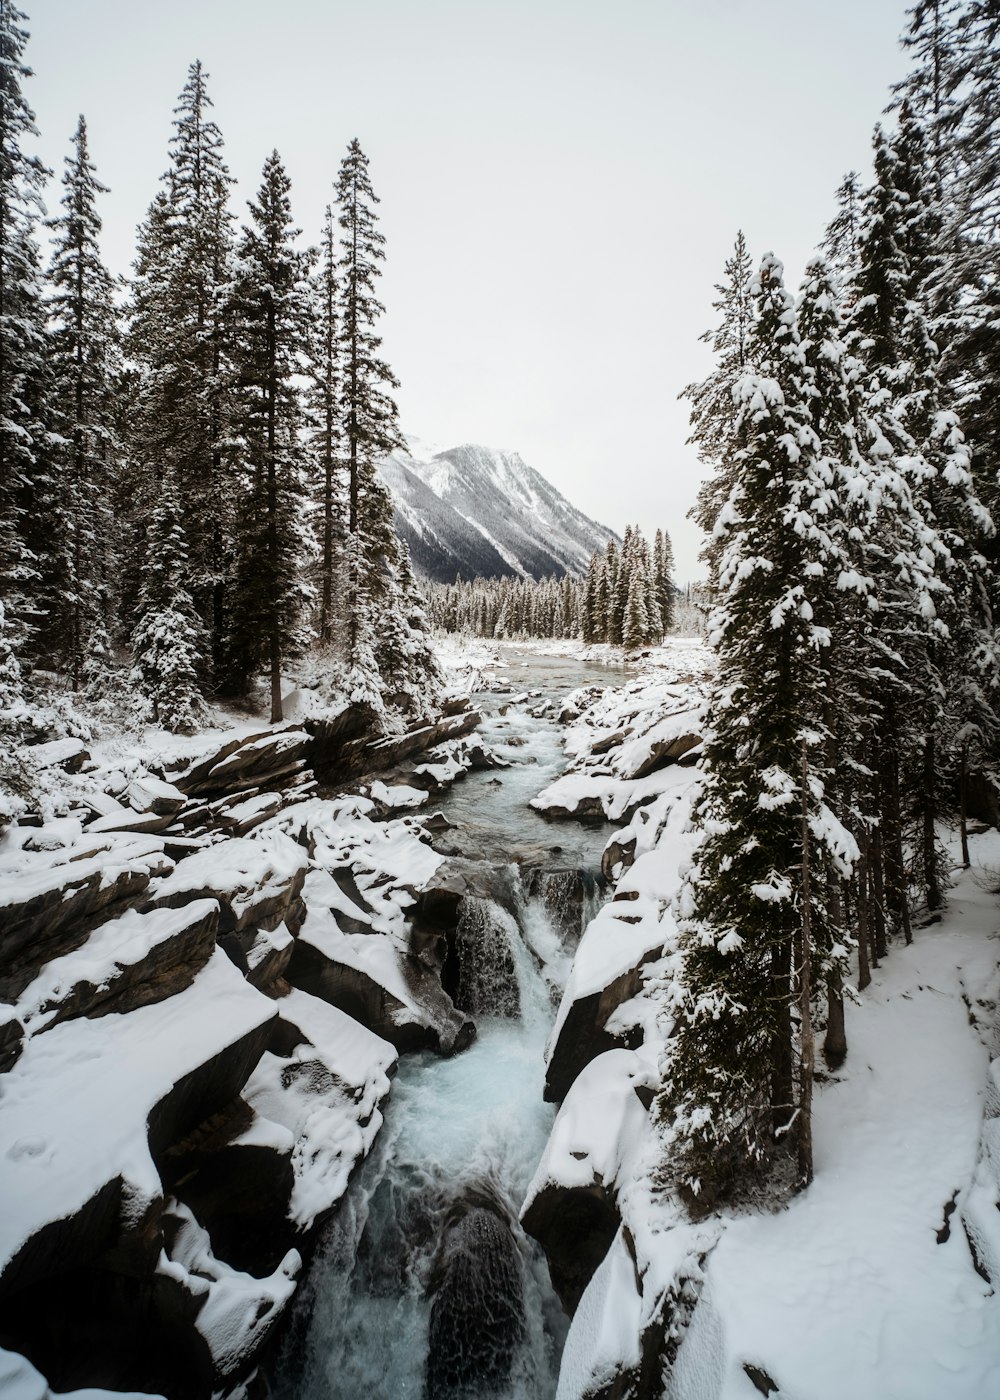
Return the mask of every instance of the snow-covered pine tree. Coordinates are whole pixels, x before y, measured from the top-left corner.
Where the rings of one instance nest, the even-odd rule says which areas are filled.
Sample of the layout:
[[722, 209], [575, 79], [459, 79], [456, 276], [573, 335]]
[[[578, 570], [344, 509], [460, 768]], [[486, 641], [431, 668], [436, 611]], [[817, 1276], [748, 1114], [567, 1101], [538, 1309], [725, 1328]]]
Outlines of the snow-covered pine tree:
[[679, 396], [691, 400], [691, 433], [688, 440], [697, 446], [699, 459], [711, 469], [711, 474], [701, 486], [692, 516], [705, 532], [707, 540], [703, 556], [709, 568], [710, 580], [714, 581], [718, 564], [718, 551], [712, 540], [717, 514], [730, 493], [733, 477], [735, 455], [740, 445], [735, 430], [739, 412], [734, 400], [734, 388], [751, 366], [750, 355], [754, 302], [750, 291], [754, 273], [742, 229], [737, 234], [733, 253], [724, 266], [724, 280], [714, 288], [719, 295], [712, 306], [722, 316], [718, 326], [699, 337], [711, 346], [717, 358], [716, 368], [701, 382], [689, 384]]
[[263, 669], [269, 676], [272, 723], [282, 720], [281, 678], [284, 661], [300, 652], [306, 643], [305, 610], [309, 594], [302, 577], [308, 545], [304, 512], [306, 456], [302, 441], [303, 408], [298, 381], [306, 349], [309, 325], [308, 260], [294, 245], [300, 231], [292, 226], [289, 179], [276, 150], [266, 160], [256, 202], [249, 203], [251, 218], [240, 239], [231, 306], [238, 420], [245, 479], [239, 495], [236, 577], [232, 597], [231, 671], [245, 685]]
[[36, 134], [33, 114], [23, 94], [22, 83], [32, 72], [22, 61], [28, 33], [21, 27], [25, 17], [9, 0], [0, 0], [0, 601], [3, 605], [1, 653], [17, 668], [29, 635], [38, 628], [38, 643], [44, 647], [44, 618], [39, 609], [39, 595], [51, 592], [58, 573], [57, 558], [52, 558], [53, 542], [58, 540], [58, 508], [51, 466], [51, 409], [47, 342], [41, 293], [37, 228], [42, 213], [41, 192], [48, 172], [39, 160], [23, 148]]
[[373, 696], [378, 692], [377, 674], [366, 674], [380, 630], [380, 609], [391, 604], [389, 580], [397, 552], [391, 504], [376, 471], [378, 460], [402, 444], [396, 405], [390, 394], [399, 384], [386, 362], [379, 355], [381, 340], [374, 327], [384, 310], [374, 290], [385, 255], [384, 238], [377, 225], [376, 198], [369, 178], [368, 159], [355, 138], [341, 164], [335, 189], [341, 233], [339, 330], [341, 349], [341, 415], [343, 447], [348, 476], [348, 531], [351, 538], [347, 559], [346, 618], [346, 658], [355, 691]]
[[648, 576], [641, 567], [641, 556], [636, 566], [629, 572], [629, 590], [623, 617], [622, 644], [626, 652], [637, 650], [649, 641], [652, 627], [647, 608], [649, 590], [648, 583]]
[[224, 160], [222, 136], [212, 114], [203, 65], [192, 63], [175, 114], [169, 166], [140, 232], [128, 348], [140, 371], [137, 420], [131, 447], [136, 469], [144, 475], [146, 500], [155, 495], [159, 473], [169, 470], [175, 478], [189, 552], [190, 588], [208, 646], [198, 668], [204, 680], [226, 685], [224, 648], [230, 628], [227, 618], [227, 593], [231, 583], [235, 485], [235, 464], [231, 401], [232, 373], [227, 342], [226, 315], [232, 275], [233, 234], [228, 192], [233, 181]]
[[[881, 838], [901, 849], [888, 865], [890, 904], [898, 907], [908, 936], [902, 874], [901, 805], [908, 797], [921, 816], [915, 845], [921, 850], [922, 879], [931, 908], [942, 900], [935, 832], [937, 813], [945, 793], [958, 782], [962, 746], [948, 737], [987, 723], [982, 705], [993, 664], [990, 612], [982, 546], [993, 530], [991, 519], [976, 494], [958, 420], [941, 380], [939, 352], [930, 332], [927, 307], [939, 283], [939, 263], [934, 247], [939, 227], [936, 212], [928, 206], [924, 145], [918, 122], [904, 104], [895, 142], [876, 133], [876, 180], [866, 202], [858, 299], [852, 314], [853, 339], [867, 368], [869, 411], [895, 446], [898, 465], [906, 478], [925, 533], [925, 549], [934, 562], [933, 609], [923, 629], [906, 628], [897, 637], [897, 650], [905, 665], [893, 704], [885, 706], [880, 749], [887, 757]], [[970, 692], [965, 677], [972, 673], [981, 679]], [[966, 711], [973, 698], [976, 718]]]
[[340, 382], [339, 296], [337, 267], [339, 255], [332, 206], [326, 208], [318, 259], [311, 280], [312, 321], [307, 354], [308, 389], [307, 402], [310, 414], [320, 555], [318, 575], [318, 634], [321, 645], [328, 646], [333, 641], [335, 618], [334, 592], [339, 548], [342, 544], [347, 497], [341, 453]]
[[658, 528], [655, 535], [653, 555], [653, 567], [656, 592], [664, 632], [669, 632], [674, 625], [675, 609], [675, 588], [673, 580], [674, 564], [672, 542], [668, 532]]
[[801, 1180], [810, 1175], [807, 1130], [811, 1072], [795, 1076], [796, 1053], [809, 1060], [807, 1016], [798, 1042], [793, 1030], [792, 1005], [807, 1013], [811, 970], [834, 958], [825, 875], [853, 851], [851, 840], [826, 803], [825, 663], [828, 629], [815, 621], [817, 595], [839, 569], [840, 551], [827, 526], [837, 506], [810, 419], [808, 381], [791, 298], [783, 286], [781, 263], [768, 254], [760, 266], [751, 361], [759, 367], [737, 382], [739, 449], [731, 492], [718, 517], [720, 599], [709, 630], [720, 658], [705, 743], [705, 782], [693, 815], [701, 838], [674, 905], [680, 934], [677, 975], [664, 992], [675, 1025], [667, 1043], [660, 1107], [669, 1175], [682, 1186], [711, 1200], [770, 1159], [777, 1143], [799, 1142]]
[[147, 535], [148, 559], [138, 611], [138, 622], [132, 639], [136, 679], [149, 704], [152, 719], [174, 733], [194, 733], [206, 715], [197, 670], [205, 647], [203, 627], [185, 583], [190, 572], [178, 490], [173, 475], [162, 475]]
[[121, 452], [116, 429], [116, 396], [121, 376], [120, 339], [114, 300], [114, 282], [102, 259], [98, 240], [102, 227], [96, 200], [107, 188], [99, 182], [89, 155], [86, 124], [81, 115], [63, 177], [62, 213], [49, 221], [53, 242], [49, 281], [51, 359], [60, 443], [54, 456], [59, 470], [61, 588], [51, 602], [51, 624], [74, 690], [107, 659], [114, 620], [114, 583], [115, 569], [113, 500]]
[[822, 246], [839, 280], [841, 286], [850, 289], [858, 272], [859, 250], [861, 192], [859, 172], [849, 171], [836, 192], [838, 211], [827, 227]]
[[930, 136], [930, 155], [935, 179], [943, 184], [950, 176], [950, 134], [956, 123], [957, 90], [961, 84], [959, 27], [964, 7], [958, 0], [919, 0], [907, 10], [907, 24], [902, 37], [903, 48], [916, 60], [906, 78], [894, 85], [894, 91], [922, 120]]

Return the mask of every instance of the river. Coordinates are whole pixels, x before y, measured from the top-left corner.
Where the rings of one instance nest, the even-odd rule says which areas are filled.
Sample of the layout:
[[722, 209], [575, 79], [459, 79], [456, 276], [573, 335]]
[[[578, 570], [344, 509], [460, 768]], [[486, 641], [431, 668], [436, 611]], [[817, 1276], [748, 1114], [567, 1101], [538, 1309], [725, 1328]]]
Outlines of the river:
[[[485, 899], [467, 901], [458, 930], [468, 949], [458, 999], [468, 998], [479, 1032], [473, 1045], [449, 1060], [426, 1054], [402, 1057], [377, 1143], [324, 1232], [299, 1298], [271, 1384], [279, 1400], [535, 1400], [554, 1396], [567, 1321], [549, 1283], [544, 1257], [517, 1225], [518, 1210], [545, 1144], [555, 1111], [542, 1099], [545, 1045], [578, 936], [598, 897], [593, 879], [609, 829], [572, 823], [554, 826], [529, 808], [528, 802], [565, 767], [560, 726], [552, 716], [533, 717], [520, 704], [508, 707], [512, 694], [542, 692], [530, 702], [557, 700], [579, 686], [619, 684], [623, 670], [504, 648], [498, 674], [510, 689], [475, 697], [484, 717], [480, 736], [510, 767], [467, 775], [435, 804], [453, 825], [437, 847], [488, 863], [516, 879], [513, 909]], [[591, 874], [577, 927], [567, 929], [559, 916], [562, 884], [574, 869]]]

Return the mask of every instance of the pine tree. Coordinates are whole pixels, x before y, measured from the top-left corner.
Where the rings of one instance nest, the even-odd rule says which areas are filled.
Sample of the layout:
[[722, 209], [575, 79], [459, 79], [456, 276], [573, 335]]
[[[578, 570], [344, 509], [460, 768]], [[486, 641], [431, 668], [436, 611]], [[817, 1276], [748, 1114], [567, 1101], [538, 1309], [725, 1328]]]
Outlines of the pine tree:
[[239, 673], [244, 684], [261, 668], [269, 673], [272, 723], [282, 719], [281, 677], [284, 660], [300, 652], [307, 640], [303, 620], [307, 595], [301, 577], [307, 545], [302, 520], [304, 457], [300, 434], [303, 418], [298, 383], [308, 335], [307, 259], [293, 246], [300, 231], [292, 226], [289, 179], [276, 151], [266, 161], [256, 202], [250, 204], [251, 220], [240, 241], [232, 307], [241, 444], [248, 478], [241, 493], [231, 647], [233, 674]]
[[378, 356], [381, 341], [374, 328], [384, 309], [374, 293], [384, 255], [384, 237], [378, 229], [375, 207], [379, 202], [371, 187], [367, 159], [356, 139], [351, 142], [338, 174], [336, 189], [341, 235], [340, 280], [341, 416], [344, 451], [348, 476], [348, 531], [352, 541], [347, 561], [347, 664], [355, 677], [354, 686], [364, 691], [377, 688], [371, 678], [365, 680], [365, 670], [374, 654], [380, 610], [388, 601], [388, 575], [395, 555], [391, 502], [375, 471], [379, 459], [402, 445], [396, 406], [389, 393], [399, 385], [386, 362]]
[[230, 396], [232, 379], [226, 323], [232, 273], [232, 216], [228, 206], [231, 177], [224, 161], [222, 136], [213, 119], [202, 65], [192, 64], [175, 113], [169, 167], [140, 232], [128, 346], [141, 372], [132, 453], [147, 496], [155, 494], [160, 474], [169, 471], [176, 478], [183, 528], [189, 547], [189, 588], [203, 626], [207, 651], [198, 664], [204, 682], [232, 684], [225, 672], [224, 647], [229, 631], [227, 594], [231, 585], [235, 487], [234, 440]]
[[668, 1044], [661, 1112], [667, 1127], [673, 1175], [686, 1188], [713, 1196], [771, 1157], [777, 1141], [799, 1140], [801, 1180], [811, 1173], [806, 1132], [811, 1074], [794, 1075], [796, 1050], [808, 1065], [807, 1024], [797, 1044], [793, 1033], [792, 1004], [808, 1012], [812, 969], [835, 956], [828, 918], [825, 871], [844, 867], [854, 845], [825, 803], [824, 653], [829, 633], [814, 620], [817, 585], [839, 564], [840, 552], [827, 524], [837, 506], [810, 421], [809, 380], [780, 263], [768, 254], [761, 264], [752, 354], [761, 371], [742, 380], [738, 429], [745, 443], [736, 457], [736, 479], [718, 522], [723, 542], [719, 602], [710, 627], [719, 652], [719, 671], [705, 742], [706, 781], [694, 812], [702, 838], [675, 905], [681, 937], [681, 973], [668, 994], [676, 1024]]
[[850, 171], [836, 191], [838, 211], [827, 227], [822, 246], [843, 287], [850, 288], [857, 275], [859, 258], [861, 192], [858, 172]]
[[150, 523], [148, 538], [149, 556], [133, 641], [136, 679], [149, 703], [152, 719], [173, 733], [194, 733], [206, 715], [197, 673], [204, 646], [203, 628], [184, 580], [190, 575], [176, 482], [170, 477], [163, 477]]
[[113, 281], [102, 260], [98, 243], [101, 227], [96, 198], [105, 191], [89, 158], [86, 125], [81, 115], [63, 178], [62, 214], [50, 221], [54, 243], [50, 274], [51, 355], [61, 443], [56, 458], [60, 475], [60, 590], [51, 603], [51, 638], [57, 635], [74, 690], [80, 688], [86, 669], [107, 656], [113, 617], [113, 496], [120, 455], [115, 419], [115, 402], [121, 370]]
[[309, 392], [307, 400], [312, 420], [312, 441], [316, 464], [320, 543], [318, 632], [320, 642], [326, 646], [332, 641], [335, 621], [334, 592], [338, 547], [342, 542], [342, 519], [346, 502], [340, 454], [340, 365], [338, 259], [335, 223], [332, 208], [327, 206], [320, 245], [320, 257], [312, 279], [312, 325], [308, 351]]
[[716, 367], [705, 380], [687, 386], [680, 395], [691, 400], [691, 433], [688, 440], [697, 446], [700, 460], [713, 470], [701, 487], [692, 516], [708, 536], [703, 555], [713, 579], [717, 569], [719, 546], [712, 541], [717, 518], [732, 485], [735, 456], [740, 446], [736, 433], [738, 416], [733, 393], [744, 375], [752, 368], [751, 356], [754, 304], [751, 294], [752, 268], [743, 233], [738, 231], [732, 256], [724, 264], [724, 281], [715, 288], [719, 295], [712, 307], [722, 315], [718, 326], [699, 337], [711, 346], [717, 357]]
[[674, 562], [672, 544], [669, 534], [665, 531], [658, 529], [654, 540], [653, 567], [657, 599], [664, 632], [669, 632], [674, 625], [675, 609], [675, 589], [673, 581]]
[[624, 614], [622, 644], [626, 651], [634, 651], [645, 645], [650, 639], [651, 624], [647, 609], [647, 577], [641, 566], [630, 570], [628, 597]]
[[34, 116], [22, 93], [22, 83], [32, 72], [22, 61], [28, 34], [19, 26], [26, 17], [7, 0], [0, 0], [0, 327], [0, 602], [4, 603], [2, 651], [16, 666], [29, 636], [42, 620], [38, 610], [38, 595], [56, 568], [50, 556], [52, 538], [57, 535], [55, 491], [49, 458], [52, 427], [45, 324], [41, 298], [37, 226], [42, 211], [41, 192], [48, 171], [37, 158], [25, 152], [24, 143], [36, 135]]

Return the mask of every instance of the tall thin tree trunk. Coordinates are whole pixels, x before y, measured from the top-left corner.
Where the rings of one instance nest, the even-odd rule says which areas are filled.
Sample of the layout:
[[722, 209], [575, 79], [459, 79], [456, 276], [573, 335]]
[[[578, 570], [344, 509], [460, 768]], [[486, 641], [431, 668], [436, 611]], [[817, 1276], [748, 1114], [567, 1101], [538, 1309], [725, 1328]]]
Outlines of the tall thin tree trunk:
[[873, 965], [877, 967], [887, 953], [882, 840], [880, 827], [876, 825], [872, 832], [869, 850], [869, 865], [871, 904], [871, 917], [870, 921], [872, 960]]
[[932, 729], [924, 736], [923, 757], [922, 812], [923, 869], [928, 909], [933, 911], [941, 908], [942, 898], [937, 866], [936, 837], [936, 740]]
[[868, 845], [867, 834], [862, 830], [859, 834], [858, 844], [860, 853], [855, 874], [858, 959], [858, 989], [863, 990], [871, 983], [871, 976], [869, 956], [870, 938], [869, 915], [870, 904], [868, 894]]
[[962, 862], [964, 870], [970, 868], [970, 858], [968, 840], [967, 805], [968, 761], [968, 746], [964, 742], [961, 747], [960, 758], [959, 793], [960, 827]]
[[801, 921], [799, 983], [800, 1036], [799, 1041], [799, 1115], [797, 1123], [797, 1137], [799, 1185], [804, 1188], [813, 1180], [812, 1099], [815, 1064], [815, 1045], [811, 1012], [811, 968], [812, 950], [811, 927], [811, 883], [808, 808], [808, 752], [803, 743], [801, 758], [801, 829], [802, 851], [801, 876]]
[[[847, 1056], [847, 1047], [842, 978], [838, 968], [828, 976], [827, 993], [828, 1006], [827, 1015], [827, 1026], [823, 1046], [823, 1056], [832, 1069], [838, 1067]], [[831, 922], [839, 940], [842, 934], [844, 919], [840, 881], [835, 878], [831, 881], [830, 900], [830, 914]]]

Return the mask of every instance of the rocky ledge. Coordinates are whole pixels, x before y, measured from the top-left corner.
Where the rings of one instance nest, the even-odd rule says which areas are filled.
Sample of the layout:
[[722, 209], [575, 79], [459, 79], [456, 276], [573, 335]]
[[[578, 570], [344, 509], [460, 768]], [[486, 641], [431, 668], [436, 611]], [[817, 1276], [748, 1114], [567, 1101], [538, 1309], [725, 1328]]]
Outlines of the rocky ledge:
[[[362, 715], [348, 715], [336, 735], [291, 727], [240, 736], [170, 766], [126, 773], [99, 769], [77, 743], [50, 757], [73, 774], [79, 796], [69, 816], [12, 827], [0, 843], [0, 1194], [0, 1377], [36, 1396], [88, 1387], [189, 1400], [254, 1392], [254, 1361], [285, 1310], [317, 1227], [333, 1210], [377, 1134], [398, 1054], [418, 1047], [453, 1054], [476, 1034], [443, 985], [466, 884], [453, 872], [451, 902], [434, 883], [443, 860], [429, 845], [434, 816], [395, 816], [394, 788], [428, 795], [493, 758], [471, 735], [479, 716], [457, 701], [452, 713], [389, 739], [372, 737]], [[316, 762], [331, 786], [370, 771], [372, 796], [317, 797]]]

